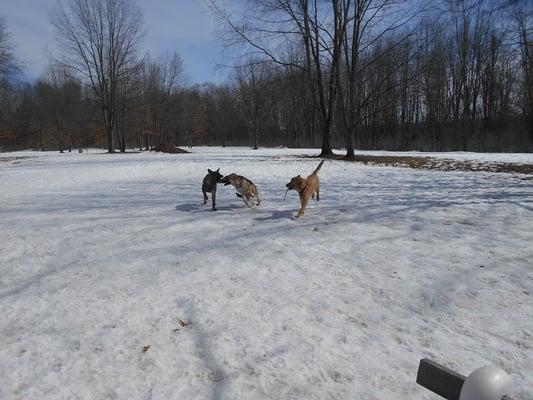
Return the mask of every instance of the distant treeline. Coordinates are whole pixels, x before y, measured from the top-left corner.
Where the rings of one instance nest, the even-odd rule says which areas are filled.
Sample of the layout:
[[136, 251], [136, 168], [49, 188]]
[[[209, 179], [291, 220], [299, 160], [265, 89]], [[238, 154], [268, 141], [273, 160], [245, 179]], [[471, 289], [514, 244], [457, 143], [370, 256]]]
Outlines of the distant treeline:
[[[205, 145], [224, 145], [320, 147], [325, 156], [334, 148], [345, 148], [349, 158], [356, 149], [447, 151], [533, 151], [533, 7], [530, 1], [488, 0], [426, 2], [381, 0], [246, 0], [246, 14], [230, 13], [216, 0], [205, 1], [220, 22], [220, 36], [227, 46], [239, 46], [245, 55], [236, 62], [224, 84], [185, 85], [183, 64], [178, 54], [166, 53], [154, 59], [136, 54], [143, 17], [132, 1], [93, 0], [94, 8], [76, 6], [92, 2], [70, 0], [66, 8], [56, 10], [52, 21], [65, 52], [52, 60], [46, 72], [34, 82], [18, 83], [11, 79], [20, 67], [16, 64], [5, 23], [0, 24], [1, 67], [0, 104], [0, 150], [35, 148], [65, 150], [89, 146], [105, 146], [110, 150], [147, 149], [166, 144], [186, 146]], [[87, 41], [87, 50], [99, 46], [90, 43], [92, 36], [83, 22], [104, 3], [116, 3], [116, 7], [102, 8], [108, 13], [128, 16], [118, 19], [130, 29], [119, 30], [115, 42], [131, 43], [128, 51], [121, 45], [113, 55], [109, 44], [101, 44], [110, 56], [97, 61], [72, 44]], [[112, 30], [114, 26], [93, 26], [96, 32]]]

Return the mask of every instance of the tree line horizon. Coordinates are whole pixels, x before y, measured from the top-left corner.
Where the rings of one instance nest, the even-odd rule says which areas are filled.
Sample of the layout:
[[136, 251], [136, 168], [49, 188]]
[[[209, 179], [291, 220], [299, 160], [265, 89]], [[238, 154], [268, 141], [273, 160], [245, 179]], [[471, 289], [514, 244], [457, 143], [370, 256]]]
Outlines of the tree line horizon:
[[243, 0], [240, 9], [228, 9], [226, 0], [203, 0], [219, 24], [218, 35], [222, 45], [240, 50], [224, 83], [187, 84], [185, 66], [179, 53], [169, 50], [157, 55], [141, 54], [140, 49], [145, 28], [142, 13], [133, 0], [66, 0], [55, 7], [50, 18], [60, 51], [52, 55], [43, 75], [26, 83], [15, 79], [24, 70], [15, 57], [15, 48], [5, 20], [0, 19], [0, 151], [30, 149], [66, 151], [84, 147], [102, 147], [111, 152], [132, 149], [148, 150], [168, 145], [186, 146], [213, 145], [320, 147], [322, 156], [333, 155], [333, 149], [343, 148], [346, 158], [354, 158], [354, 150], [533, 152], [533, 4], [526, 0], [445, 0], [430, 2], [403, 0]]

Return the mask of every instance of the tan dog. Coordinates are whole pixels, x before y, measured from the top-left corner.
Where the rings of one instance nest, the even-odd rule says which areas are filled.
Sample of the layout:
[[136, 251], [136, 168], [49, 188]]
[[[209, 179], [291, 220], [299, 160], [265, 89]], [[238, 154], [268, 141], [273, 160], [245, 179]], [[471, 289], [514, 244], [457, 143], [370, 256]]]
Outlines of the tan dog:
[[230, 184], [234, 186], [237, 192], [236, 195], [243, 199], [246, 207], [252, 208], [260, 205], [260, 200], [258, 191], [256, 185], [251, 181], [243, 176], [242, 176], [233, 173], [226, 176], [220, 181], [225, 184], [225, 186]]
[[320, 193], [320, 182], [318, 177], [318, 173], [323, 165], [324, 161], [321, 161], [317, 167], [307, 178], [303, 178], [299, 175], [292, 178], [288, 184], [286, 184], [287, 190], [296, 190], [299, 194], [301, 204], [301, 208], [295, 216], [297, 218], [304, 216], [304, 211], [308, 203], [309, 199], [314, 198], [316, 193], [317, 202], [320, 200], [319, 191]]

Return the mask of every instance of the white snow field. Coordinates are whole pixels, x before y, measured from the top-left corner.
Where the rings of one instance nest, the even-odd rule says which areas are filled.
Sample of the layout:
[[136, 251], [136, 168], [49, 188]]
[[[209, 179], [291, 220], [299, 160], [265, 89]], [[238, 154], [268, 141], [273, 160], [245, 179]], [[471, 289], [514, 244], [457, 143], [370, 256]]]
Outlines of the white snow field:
[[[364, 399], [387, 400], [438, 399], [415, 382], [419, 359], [427, 356], [464, 374], [489, 363], [503, 368], [513, 377], [515, 399], [533, 399], [533, 182], [528, 175], [498, 173], [415, 170], [327, 160], [321, 172], [321, 202], [312, 202], [302, 220], [292, 218], [299, 204], [295, 191], [282, 200], [290, 176], [310, 173], [319, 161], [293, 155], [316, 154], [317, 150], [195, 148], [193, 154], [66, 154], [22, 152], [6, 155], [0, 165], [0, 399]], [[264, 203], [254, 212], [244, 208], [231, 186], [218, 186], [218, 212], [202, 205], [201, 183], [207, 168], [219, 168], [224, 175], [233, 172], [245, 175], [257, 184]], [[531, 155], [519, 155], [520, 162], [532, 162]], [[484, 160], [500, 160], [492, 154]]]

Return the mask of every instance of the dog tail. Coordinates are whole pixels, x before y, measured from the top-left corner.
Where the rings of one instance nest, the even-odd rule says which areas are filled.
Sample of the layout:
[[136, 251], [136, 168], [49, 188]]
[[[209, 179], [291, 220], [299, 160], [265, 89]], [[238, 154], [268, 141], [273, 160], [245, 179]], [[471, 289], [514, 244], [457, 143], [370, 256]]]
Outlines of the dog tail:
[[321, 168], [324, 162], [324, 160], [322, 160], [317, 167], [313, 172], [312, 175], [317, 175]]

